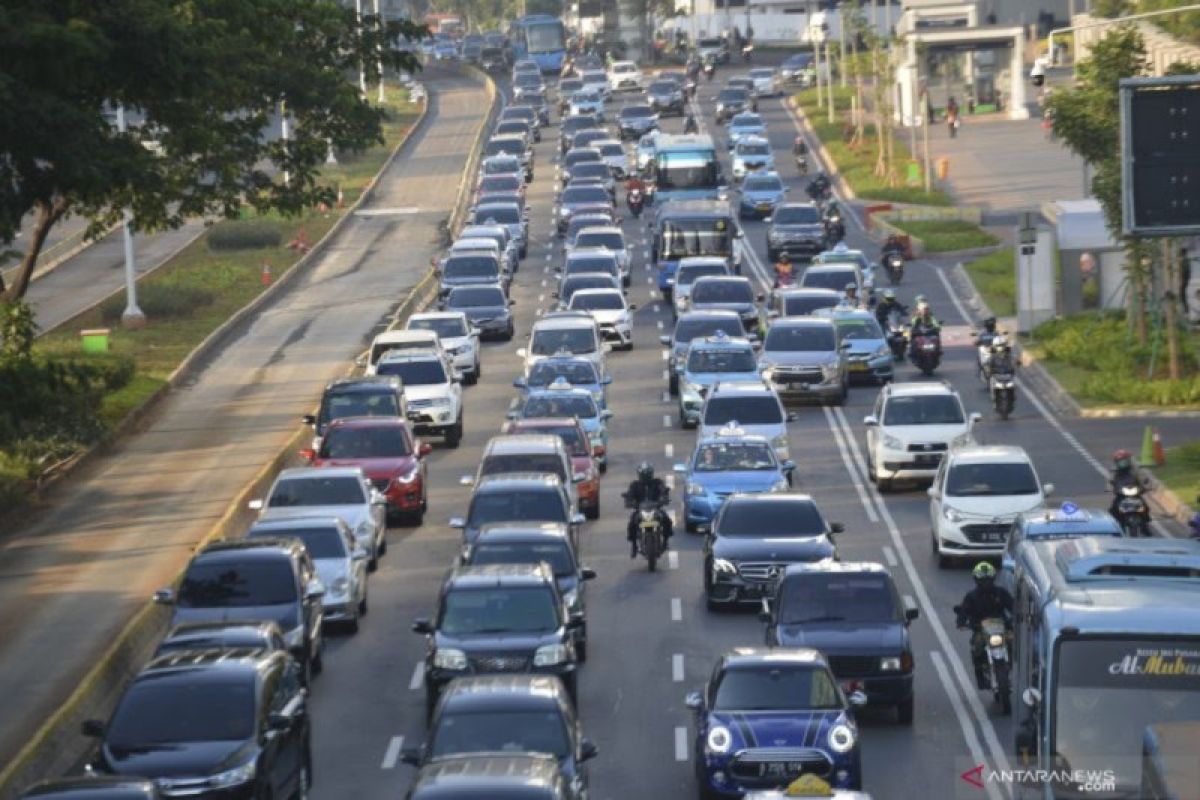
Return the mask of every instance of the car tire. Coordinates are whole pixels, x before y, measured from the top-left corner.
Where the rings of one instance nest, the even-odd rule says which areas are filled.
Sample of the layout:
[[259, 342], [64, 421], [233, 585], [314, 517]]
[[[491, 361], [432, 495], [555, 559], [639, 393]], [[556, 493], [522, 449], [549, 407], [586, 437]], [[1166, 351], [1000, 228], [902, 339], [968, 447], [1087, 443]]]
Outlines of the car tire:
[[907, 700], [901, 703], [896, 706], [897, 718], [897, 722], [902, 725], [912, 726], [914, 717], [914, 706], [915, 696], [910, 696]]
[[597, 467], [599, 472], [603, 475], [607, 472], [607, 461], [603, 461], [598, 463]]
[[482, 376], [482, 368], [481, 359], [477, 358], [475, 363], [474, 374], [474, 381], [476, 384]]
[[577, 674], [573, 671], [569, 676], [563, 679], [566, 691], [574, 706], [578, 708], [578, 687]]
[[421, 507], [414, 511], [408, 512], [406, 516], [406, 523], [410, 526], [417, 527], [423, 524], [425, 510], [423, 502], [422, 507]]
[[504, 336], [504, 341], [508, 342], [513, 339], [515, 334], [515, 330], [514, 326], [510, 323], [508, 327]]
[[323, 654], [319, 646], [317, 653], [312, 656], [310, 664], [310, 671], [313, 676], [317, 675], [322, 672], [324, 667], [323, 660]]
[[670, 373], [668, 380], [668, 391], [671, 396], [675, 396], [679, 394], [678, 376], [673, 369]]
[[358, 610], [359, 616], [366, 616], [369, 612], [368, 594], [365, 589], [362, 597], [358, 604]]
[[301, 772], [298, 779], [298, 784], [295, 792], [293, 796], [294, 800], [308, 800], [313, 782], [313, 774], [311, 750], [310, 744], [306, 742], [302, 759]]
[[461, 442], [463, 434], [463, 423], [461, 415], [455, 425], [446, 430], [445, 437], [445, 443], [449, 448], [454, 449], [458, 448]]
[[351, 634], [356, 634], [359, 632], [360, 626], [359, 616], [357, 614], [346, 622], [346, 630]]
[[253, 795], [254, 800], [274, 800], [274, 792], [269, 782], [269, 778], [263, 778], [261, 782], [255, 787]]
[[576, 642], [575, 651], [576, 649], [577, 658], [580, 663], [586, 662], [587, 658], [587, 646], [586, 629], [583, 636]]
[[938, 547], [936, 533], [931, 530], [931, 543], [932, 551], [937, 563], [938, 569], [947, 569], [950, 565], [950, 558], [941, 552]]
[[683, 412], [681, 407], [679, 417], [681, 428], [686, 430], [689, 429], [693, 429], [697, 427], [697, 424], [694, 422], [689, 422]]
[[592, 520], [598, 519], [600, 515], [600, 507], [598, 502], [597, 505], [591, 508], [585, 509], [583, 513], [587, 519]]
[[388, 547], [388, 543], [386, 537], [386, 530], [384, 536], [381, 537], [378, 548], [378, 555], [381, 556], [387, 553]]

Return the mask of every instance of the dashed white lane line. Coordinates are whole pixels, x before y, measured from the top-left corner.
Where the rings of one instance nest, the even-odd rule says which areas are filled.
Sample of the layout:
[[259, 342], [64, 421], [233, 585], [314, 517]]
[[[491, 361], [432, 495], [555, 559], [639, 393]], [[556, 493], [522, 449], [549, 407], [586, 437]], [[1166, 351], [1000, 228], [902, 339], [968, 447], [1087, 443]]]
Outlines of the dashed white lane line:
[[541, 284], [541, 288], [546, 288], [548, 284], [548, 280], [546, 279], [542, 279]]
[[661, 356], [663, 361], [668, 361], [670, 356], [670, 350], [661, 350]]
[[679, 683], [684, 682], [684, 656], [681, 654], [674, 654], [672, 657], [672, 678], [674, 682]]
[[671, 427], [671, 415], [663, 415], [663, 421], [664, 427], [669, 428]]
[[[668, 370], [664, 370], [662, 376], [662, 377], [664, 381], [669, 380], [669, 372]], [[669, 391], [668, 394], [669, 396]]]
[[666, 443], [664, 447], [664, 454], [667, 459], [672, 459], [674, 456], [674, 445], [671, 443]]
[[893, 549], [889, 546], [884, 545], [882, 549], [885, 561], [888, 567], [894, 568], [894, 567], [898, 566], [898, 560]]
[[[675, 476], [672, 472], [664, 476], [664, 482], [669, 489], [674, 490], [675, 486]], [[671, 517], [673, 525], [675, 522], [674, 509], [669, 509], [667, 514]]]
[[668, 550], [668, 568], [672, 570], [677, 570], [679, 567], [679, 563], [678, 552], [674, 550]]
[[409, 683], [409, 690], [414, 691], [420, 689], [423, 683], [424, 675], [424, 665], [422, 662], [418, 662], [415, 666]]
[[397, 765], [404, 741], [404, 735], [392, 736], [385, 752], [381, 765], [381, 769], [388, 770], [394, 769]]
[[681, 726], [674, 729], [674, 741], [675, 759], [679, 762], [686, 762], [688, 758], [687, 728]]
[[660, 331], [664, 329], [664, 324], [662, 320], [657, 320], [656, 322], [656, 326], [659, 331], [660, 329]]
[[653, 283], [653, 277], [649, 276], [648, 275], [646, 281], [648, 285], [652, 285]]
[[545, 295], [543, 294], [539, 294], [538, 297], [538, 303], [540, 304], [544, 302], [545, 300]]
[[671, 621], [678, 622], [682, 620], [682, 604], [680, 598], [672, 598], [670, 603], [671, 607]]
[[664, 391], [662, 397], [662, 403], [670, 403], [670, 395], [668, 391]]

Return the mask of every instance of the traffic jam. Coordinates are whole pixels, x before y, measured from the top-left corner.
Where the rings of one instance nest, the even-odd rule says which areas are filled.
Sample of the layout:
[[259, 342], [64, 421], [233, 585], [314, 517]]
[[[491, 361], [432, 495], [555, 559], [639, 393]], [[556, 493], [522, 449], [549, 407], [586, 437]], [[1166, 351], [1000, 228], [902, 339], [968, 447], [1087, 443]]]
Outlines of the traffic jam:
[[438, 290], [426, 308], [393, 321], [355, 361], [354, 375], [315, 388], [310, 441], [250, 507], [258, 516], [244, 535], [198, 548], [178, 581], [153, 597], [171, 617], [169, 633], [124, 689], [111, 717], [84, 723], [94, 745], [82, 776], [48, 780], [25, 797], [354, 798], [715, 798], [1015, 796], [1020, 771], [1039, 771], [1038, 797], [1148, 798], [1195, 766], [1200, 666], [1200, 547], [1155, 530], [1136, 480], [1112, 495], [1095, 462], [1018, 381], [1009, 341], [993, 320], [972, 320], [937, 267], [910, 260], [901, 241], [873, 242], [835, 188], [787, 101], [802, 72], [727, 63], [654, 71], [581, 54], [555, 75], [524, 59], [498, 78], [500, 111], [484, 142], [466, 221], [434, 263]]

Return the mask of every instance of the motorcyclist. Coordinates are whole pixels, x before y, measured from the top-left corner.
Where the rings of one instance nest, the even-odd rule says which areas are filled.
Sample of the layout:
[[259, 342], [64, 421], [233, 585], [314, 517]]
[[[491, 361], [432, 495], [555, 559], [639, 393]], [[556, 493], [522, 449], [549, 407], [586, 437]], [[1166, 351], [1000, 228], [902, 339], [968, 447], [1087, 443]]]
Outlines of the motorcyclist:
[[997, 333], [997, 321], [995, 317], [989, 317], [983, 321], [983, 328], [976, 337], [976, 344], [979, 346], [989, 346]]
[[689, 111], [685, 119], [684, 128], [684, 134], [690, 134], [699, 133], [699, 126], [693, 114]]
[[1015, 372], [1016, 366], [1013, 356], [1011, 345], [1007, 336], [998, 331], [992, 338], [989, 345], [990, 349], [988, 362], [989, 366], [989, 374], [1009, 375]]
[[[1145, 481], [1138, 473], [1129, 450], [1119, 449], [1113, 453], [1113, 468], [1108, 481], [1113, 497], [1109, 512], [1114, 518], [1119, 518], [1119, 505], [1122, 498], [1121, 489], [1125, 487], [1134, 486], [1145, 488]], [[1150, 521], [1148, 504], [1143, 503], [1144, 513], [1144, 521], [1148, 527]]]
[[881, 261], [886, 263], [889, 256], [893, 254], [899, 255], [901, 258], [905, 258], [906, 249], [903, 241], [899, 235], [895, 234], [889, 234], [882, 247], [881, 254]]
[[646, 191], [645, 182], [637, 172], [632, 172], [626, 180], [625, 189], [627, 196], [634, 191], [640, 191], [644, 199]]
[[858, 294], [859, 288], [856, 282], [849, 282], [845, 285], [843, 296], [839, 303], [839, 307], [855, 309], [862, 307], [862, 302]]
[[794, 275], [793, 267], [791, 263], [789, 255], [785, 252], [781, 252], [775, 265], [776, 279], [776, 286], [781, 287], [791, 285], [793, 281]]
[[886, 333], [889, 328], [890, 319], [892, 314], [907, 315], [909, 309], [897, 300], [895, 293], [892, 289], [885, 289], [882, 294], [882, 300], [875, 306], [875, 315], [880, 326]]
[[803, 137], [801, 136], [797, 136], [794, 141], [793, 148], [793, 155], [799, 157], [808, 155], [808, 147]]
[[[917, 338], [921, 336], [940, 336], [941, 324], [933, 315], [928, 302], [924, 296], [918, 296], [916, 311], [910, 322], [910, 330], [912, 345], [911, 353], [915, 356]], [[940, 341], [939, 343], [939, 355], [940, 353]]]
[[653, 466], [647, 462], [642, 462], [637, 469], [637, 478], [629, 484], [624, 496], [634, 509], [630, 517], [627, 529], [627, 537], [631, 547], [631, 558], [636, 558], [638, 554], [638, 541], [639, 505], [643, 503], [654, 503], [657, 507], [656, 512], [664, 537], [664, 549], [669, 546], [669, 541], [674, 532], [671, 520], [664, 507], [669, 500], [669, 489], [662, 479], [655, 477]]
[[960, 605], [954, 607], [958, 627], [972, 629], [971, 653], [977, 684], [982, 691], [990, 688], [986, 668], [985, 642], [980, 626], [984, 619], [999, 618], [1004, 620], [1006, 627], [1010, 627], [1013, 611], [1013, 598], [1007, 590], [995, 584], [996, 568], [990, 563], [985, 561], [977, 564], [972, 571], [975, 587], [965, 595]]

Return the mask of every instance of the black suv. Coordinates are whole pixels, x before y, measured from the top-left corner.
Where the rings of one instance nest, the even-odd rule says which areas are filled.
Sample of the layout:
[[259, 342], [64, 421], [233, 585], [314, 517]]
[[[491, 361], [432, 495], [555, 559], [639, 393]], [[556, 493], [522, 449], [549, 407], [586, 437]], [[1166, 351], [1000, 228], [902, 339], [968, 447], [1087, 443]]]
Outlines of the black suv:
[[810, 496], [796, 493], [746, 494], [734, 493], [724, 503], [703, 543], [705, 596], [709, 610], [742, 603], [760, 604], [763, 598], [772, 596], [788, 565], [795, 563], [818, 562], [837, 558], [832, 534], [843, 530], [840, 524], [826, 522]]
[[154, 782], [146, 779], [111, 776], [82, 776], [43, 781], [29, 788], [20, 796], [19, 800], [161, 800], [162, 796]]
[[766, 644], [770, 646], [814, 648], [824, 653], [835, 676], [846, 692], [863, 691], [871, 705], [895, 706], [900, 724], [912, 725], [914, 705], [913, 682], [914, 661], [908, 626], [918, 615], [918, 608], [904, 606], [891, 575], [883, 565], [872, 563], [821, 563], [789, 565], [772, 599], [765, 599], [761, 617], [766, 624]]
[[724, 122], [743, 112], [752, 110], [752, 106], [750, 94], [746, 89], [726, 87], [720, 90], [717, 96], [715, 105], [717, 122]]
[[288, 654], [277, 651], [213, 649], [175, 652], [153, 659], [125, 690], [108, 724], [93, 719], [83, 723], [83, 734], [100, 739], [100, 746], [89, 766], [97, 773], [153, 778], [165, 795], [216, 798], [305, 797], [313, 779], [306, 692], [301, 683], [301, 668]]
[[[588, 776], [585, 762], [597, 756], [597, 747], [583, 736], [573, 702], [560, 681], [552, 676], [521, 675], [460, 678], [449, 684], [431, 720], [429, 741], [420, 747], [406, 750], [403, 755], [405, 763], [422, 767], [424, 773], [432, 767], [466, 755], [503, 753], [544, 754], [555, 757], [570, 789], [569, 798], [582, 800], [588, 796]], [[523, 796], [487, 794], [488, 800]]]
[[262, 539], [219, 541], [209, 545], [195, 555], [187, 566], [177, 592], [169, 588], [161, 589], [154, 594], [155, 603], [175, 606], [171, 624], [219, 621], [230, 619], [272, 621], [283, 631], [285, 645], [301, 665], [303, 681], [322, 668], [322, 599], [325, 590], [303, 543], [297, 539]]
[[791, 257], [811, 258], [825, 250], [827, 242], [825, 229], [819, 209], [813, 203], [785, 203], [778, 206], [772, 214], [767, 230], [767, 259], [772, 264], [778, 260], [780, 254], [786, 253]]
[[571, 617], [549, 566], [540, 563], [535, 565], [501, 564], [453, 568], [440, 589], [436, 619], [415, 619], [412, 630], [427, 637], [424, 677], [427, 715], [431, 715], [444, 686], [456, 677], [496, 673], [538, 673], [561, 677], [571, 697], [575, 696], [578, 660], [575, 646], [576, 630], [583, 625], [581, 617]]
[[656, 80], [649, 85], [647, 92], [650, 107], [661, 115], [672, 114], [682, 116], [685, 111], [685, 101], [681, 85], [673, 80]]
[[372, 416], [407, 418], [407, 405], [402, 382], [396, 376], [360, 376], [336, 380], [325, 387], [318, 413], [303, 415], [303, 421], [314, 429], [316, 435], [311, 449], [319, 451], [322, 437], [330, 422], [338, 418]]
[[618, 134], [621, 140], [638, 139], [650, 132], [658, 129], [659, 118], [654, 108], [649, 105], [638, 104], [624, 106], [618, 114], [617, 119]]

